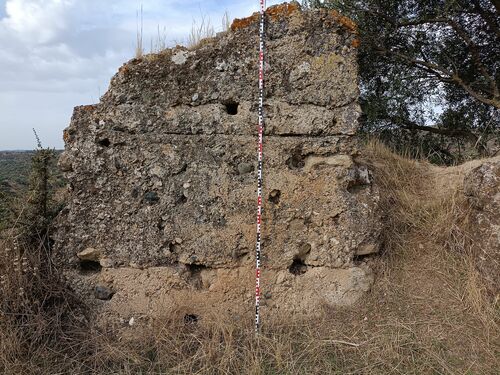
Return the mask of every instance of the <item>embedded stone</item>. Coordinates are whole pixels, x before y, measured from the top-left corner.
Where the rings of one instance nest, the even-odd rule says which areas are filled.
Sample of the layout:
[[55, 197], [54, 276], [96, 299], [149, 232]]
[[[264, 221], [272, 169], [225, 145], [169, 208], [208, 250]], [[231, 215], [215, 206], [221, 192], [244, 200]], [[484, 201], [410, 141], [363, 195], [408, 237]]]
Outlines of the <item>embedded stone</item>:
[[77, 255], [80, 260], [89, 261], [99, 261], [99, 260], [101, 256], [101, 251], [97, 249], [93, 248], [86, 248], [86, 249], [78, 253]]
[[94, 295], [96, 299], [108, 301], [109, 300], [113, 297], [114, 293], [111, 289], [105, 286], [99, 285], [97, 285], [94, 290]]

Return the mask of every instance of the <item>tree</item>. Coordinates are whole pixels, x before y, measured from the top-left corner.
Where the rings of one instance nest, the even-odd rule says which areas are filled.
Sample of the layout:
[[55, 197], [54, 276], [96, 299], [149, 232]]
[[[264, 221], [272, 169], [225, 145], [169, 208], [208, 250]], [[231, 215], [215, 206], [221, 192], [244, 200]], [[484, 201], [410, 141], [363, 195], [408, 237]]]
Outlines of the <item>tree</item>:
[[400, 138], [407, 139], [409, 144], [418, 143], [427, 152], [437, 153], [447, 161], [455, 161], [461, 154], [460, 145], [467, 143], [475, 148], [479, 154], [488, 154], [487, 143], [490, 138], [497, 136], [500, 125], [500, 84], [498, 74], [500, 67], [500, 24], [499, 20], [500, 0], [315, 0], [306, 2], [308, 6], [335, 8], [358, 22], [361, 41], [359, 57], [362, 95], [361, 102], [363, 108], [362, 127], [367, 133], [376, 133], [395, 145], [400, 144]]

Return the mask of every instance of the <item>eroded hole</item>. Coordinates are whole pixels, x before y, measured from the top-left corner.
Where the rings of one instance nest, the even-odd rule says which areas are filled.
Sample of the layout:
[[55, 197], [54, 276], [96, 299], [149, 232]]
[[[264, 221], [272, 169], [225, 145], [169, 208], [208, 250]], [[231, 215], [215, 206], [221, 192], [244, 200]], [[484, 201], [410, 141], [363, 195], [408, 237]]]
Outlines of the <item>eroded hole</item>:
[[296, 147], [291, 151], [291, 155], [286, 161], [286, 165], [291, 169], [300, 169], [300, 168], [304, 167], [305, 163], [305, 160], [304, 162], [305, 157], [302, 153], [302, 148], [300, 145]]
[[182, 193], [178, 198], [177, 203], [180, 204], [185, 204], [188, 200], [186, 196]]
[[171, 253], [176, 253], [177, 249], [177, 248], [176, 244], [175, 244], [171, 242], [168, 244], [168, 248]]
[[278, 204], [280, 202], [281, 192], [280, 190], [274, 189], [276, 190], [272, 190], [269, 194], [269, 201], [274, 204]]
[[196, 276], [200, 274], [202, 270], [206, 269], [208, 268], [204, 265], [196, 264], [186, 264], [187, 269], [189, 272], [191, 276]]
[[105, 147], [109, 147], [111, 144], [110, 140], [107, 138], [105, 138], [100, 140], [99, 139], [98, 144], [101, 146]]
[[97, 273], [101, 271], [102, 267], [98, 261], [88, 260], [80, 260], [79, 266], [82, 273]]
[[132, 188], [131, 195], [133, 198], [137, 198], [138, 197], [140, 192], [139, 188], [134, 188], [133, 190]]
[[203, 289], [202, 271], [207, 269], [208, 267], [204, 265], [198, 264], [185, 264], [188, 275], [187, 282], [192, 285], [195, 289]]
[[166, 222], [161, 219], [160, 219], [157, 224], [157, 227], [159, 231], [163, 231], [166, 225]]
[[371, 176], [370, 172], [366, 166], [360, 165], [353, 170], [354, 174], [353, 178], [349, 181], [347, 189], [349, 193], [353, 194], [357, 194], [364, 191], [371, 186]]
[[348, 186], [347, 191], [351, 194], [358, 194], [364, 191], [368, 188], [369, 188], [369, 185], [354, 185], [354, 184]]
[[360, 265], [364, 263], [368, 262], [376, 257], [378, 254], [371, 253], [369, 254], [364, 254], [354, 255], [353, 260], [354, 265]]
[[183, 319], [185, 324], [193, 324], [197, 323], [199, 319], [198, 315], [192, 314], [186, 314]]
[[292, 263], [289, 268], [289, 272], [296, 276], [305, 274], [307, 270], [307, 267], [301, 259], [295, 259]]
[[149, 204], [152, 205], [157, 204], [160, 200], [160, 198], [157, 192], [151, 191], [144, 193], [144, 201]]
[[224, 104], [225, 105], [225, 109], [228, 115], [236, 115], [238, 112], [239, 103], [233, 101], [229, 101]]

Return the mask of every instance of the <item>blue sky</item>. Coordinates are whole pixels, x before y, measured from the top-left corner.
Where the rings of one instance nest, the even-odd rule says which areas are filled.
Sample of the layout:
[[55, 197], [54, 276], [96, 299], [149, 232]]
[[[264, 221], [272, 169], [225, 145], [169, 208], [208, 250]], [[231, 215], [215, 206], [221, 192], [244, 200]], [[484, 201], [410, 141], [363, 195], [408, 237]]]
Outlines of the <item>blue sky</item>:
[[[167, 30], [166, 40], [171, 44], [186, 40], [193, 21], [204, 17], [209, 18], [217, 32], [222, 29], [221, 20], [225, 11], [233, 18], [246, 16], [259, 9], [259, 0], [208, 1], [192, 0], [0, 0], [0, 150], [31, 149], [35, 144], [32, 128], [36, 129], [44, 146], [63, 148], [62, 131], [69, 123], [73, 106], [95, 103], [106, 90], [111, 77], [123, 63], [133, 57], [136, 37], [136, 14], [142, 3], [144, 24], [144, 45], [149, 48], [151, 38], [155, 38], [158, 26]], [[282, 1], [267, 0], [268, 6]]]

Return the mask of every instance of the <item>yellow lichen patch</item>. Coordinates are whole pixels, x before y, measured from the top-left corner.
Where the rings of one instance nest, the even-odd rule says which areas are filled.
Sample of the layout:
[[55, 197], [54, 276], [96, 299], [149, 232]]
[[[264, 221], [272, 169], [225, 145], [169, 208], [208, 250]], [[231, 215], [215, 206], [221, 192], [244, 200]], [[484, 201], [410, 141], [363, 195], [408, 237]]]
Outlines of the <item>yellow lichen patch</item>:
[[353, 39], [353, 42], [352, 40], [351, 45], [355, 48], [359, 48], [360, 44], [360, 39], [356, 38], [357, 39]]
[[334, 53], [327, 55], [322, 55], [315, 58], [311, 61], [312, 65], [312, 69], [314, 70], [317, 77], [325, 79], [329, 79], [334, 72], [338, 69], [338, 65], [345, 60], [343, 57]]
[[331, 12], [330, 10], [330, 15], [339, 23], [344, 27], [350, 31], [356, 34], [358, 33], [358, 29], [357, 25], [354, 21], [347, 17], [342, 15], [337, 11], [336, 10], [332, 10]]
[[63, 132], [63, 139], [65, 143], [69, 143], [70, 137], [68, 130], [65, 129]]

